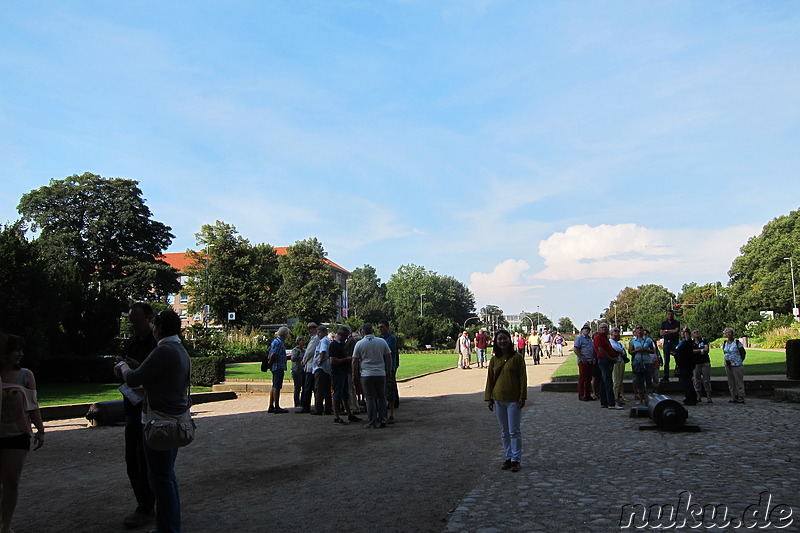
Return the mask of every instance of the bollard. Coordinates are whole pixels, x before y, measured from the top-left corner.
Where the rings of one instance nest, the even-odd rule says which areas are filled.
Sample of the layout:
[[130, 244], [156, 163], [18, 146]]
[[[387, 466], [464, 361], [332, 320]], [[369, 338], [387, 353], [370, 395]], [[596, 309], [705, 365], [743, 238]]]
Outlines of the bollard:
[[646, 403], [650, 417], [659, 429], [671, 431], [678, 431], [682, 429], [688, 416], [688, 412], [682, 404], [666, 396], [655, 393], [652, 393], [647, 396]]
[[800, 380], [800, 339], [793, 339], [787, 341], [785, 349], [786, 353], [787, 373], [787, 379], [796, 380]]
[[85, 417], [93, 427], [94, 426], [121, 424], [125, 423], [125, 414], [123, 400], [116, 400], [112, 401], [107, 401], [92, 403]]

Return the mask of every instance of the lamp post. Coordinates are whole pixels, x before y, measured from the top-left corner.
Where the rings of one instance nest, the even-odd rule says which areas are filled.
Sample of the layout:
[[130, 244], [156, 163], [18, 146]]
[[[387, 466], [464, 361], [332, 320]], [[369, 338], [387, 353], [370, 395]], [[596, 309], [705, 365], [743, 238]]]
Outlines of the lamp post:
[[617, 305], [618, 304], [614, 303], [614, 316], [615, 318], [614, 323], [615, 327], [618, 327], [617, 314]]
[[523, 311], [522, 317], [523, 316], [521, 324], [522, 325], [524, 330], [524, 319], [526, 319], [526, 318], [530, 321], [532, 329], [533, 327], [533, 322], [531, 318]]
[[466, 325], [469, 321], [473, 319], [477, 319], [480, 320], [480, 317], [476, 316], [471, 316], [473, 317], [468, 317], [465, 321], [462, 329], [464, 330], [466, 329]]
[[793, 300], [793, 310], [798, 308], [797, 303], [795, 284], [795, 280], [794, 276], [793, 259], [790, 257], [784, 258], [790, 262], [791, 277], [792, 282]]
[[426, 294], [425, 293], [421, 293], [420, 296], [420, 317], [424, 316], [423, 315], [423, 298]]
[[541, 319], [540, 310], [539, 312], [540, 307], [541, 306], [537, 305], [537, 334], [540, 328], [540, 317]]

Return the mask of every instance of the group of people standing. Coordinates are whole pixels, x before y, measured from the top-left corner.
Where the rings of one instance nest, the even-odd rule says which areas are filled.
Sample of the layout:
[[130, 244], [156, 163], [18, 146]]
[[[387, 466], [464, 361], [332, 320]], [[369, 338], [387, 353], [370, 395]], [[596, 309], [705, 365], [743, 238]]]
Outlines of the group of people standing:
[[[399, 403], [396, 375], [400, 363], [397, 339], [390, 329], [388, 321], [378, 321], [380, 336], [376, 336], [372, 323], [364, 323], [358, 332], [352, 332], [348, 326], [340, 326], [334, 334], [329, 334], [328, 327], [311, 322], [307, 326], [308, 339], [298, 336], [291, 354], [295, 412], [301, 414], [334, 415], [334, 423], [343, 425], [363, 420], [357, 416], [363, 403], [369, 419], [365, 427], [382, 428], [395, 423], [395, 409]], [[289, 411], [280, 407], [280, 393], [287, 364], [285, 340], [288, 335], [288, 327], [280, 328], [270, 348], [270, 367], [273, 377], [273, 387], [268, 412], [277, 414]]]
[[[681, 326], [669, 310], [659, 332], [663, 338], [662, 350], [643, 325], [635, 325], [634, 335], [626, 347], [620, 340], [620, 329], [601, 322], [596, 334], [591, 337], [589, 324], [585, 325], [573, 345], [573, 350], [578, 358], [579, 375], [578, 384], [578, 397], [580, 401], [600, 400], [601, 408], [622, 409], [626, 399], [623, 392], [623, 379], [627, 362], [631, 363], [634, 392], [639, 403], [644, 403], [648, 393], [656, 392], [660, 383], [669, 382], [670, 361], [674, 359], [674, 376], [679, 379], [684, 395], [683, 404], [692, 406], [702, 402], [704, 394], [706, 402], [712, 403], [710, 348], [709, 342], [701, 336], [699, 330]], [[744, 403], [744, 393], [742, 365], [746, 352], [740, 341], [733, 339], [733, 328], [725, 328], [726, 339], [723, 343], [724, 359], [732, 403]], [[663, 375], [658, 378], [663, 364]]]

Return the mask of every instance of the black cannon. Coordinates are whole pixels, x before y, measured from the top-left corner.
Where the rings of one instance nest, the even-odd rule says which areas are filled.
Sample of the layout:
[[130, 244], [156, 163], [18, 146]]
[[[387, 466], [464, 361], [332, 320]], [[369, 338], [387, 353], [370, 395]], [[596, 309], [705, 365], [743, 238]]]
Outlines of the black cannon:
[[91, 404], [89, 410], [85, 416], [92, 426], [124, 424], [125, 420], [125, 414], [123, 400], [116, 400], [112, 401], [104, 401]]
[[658, 429], [668, 431], [699, 431], [699, 427], [692, 425], [686, 425], [686, 421], [688, 417], [688, 413], [685, 407], [679, 402], [664, 395], [652, 393], [647, 396], [645, 401], [646, 405], [641, 405], [631, 409], [631, 417], [641, 417], [648, 416], [655, 424], [655, 426], [641, 426], [640, 429]]

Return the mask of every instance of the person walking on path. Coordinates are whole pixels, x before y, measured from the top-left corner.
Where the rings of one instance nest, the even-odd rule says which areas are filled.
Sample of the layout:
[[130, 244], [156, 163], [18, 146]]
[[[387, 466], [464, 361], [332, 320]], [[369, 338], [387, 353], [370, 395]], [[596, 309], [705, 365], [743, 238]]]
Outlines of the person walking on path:
[[479, 368], [487, 368], [486, 356], [486, 352], [488, 344], [489, 339], [485, 332], [485, 329], [480, 329], [475, 338], [476, 354], [477, 363]]
[[501, 440], [505, 455], [501, 468], [516, 472], [520, 470], [520, 462], [522, 450], [521, 413], [527, 398], [527, 383], [526, 366], [523, 356], [515, 350], [510, 334], [502, 328], [496, 332], [494, 340], [494, 354], [489, 364], [484, 398], [490, 411], [494, 411], [500, 428]]
[[457, 347], [459, 355], [459, 369], [470, 369], [470, 356], [472, 347], [468, 332], [465, 330], [459, 338], [457, 342]]
[[745, 392], [743, 378], [743, 362], [745, 358], [746, 351], [738, 339], [734, 339], [734, 330], [730, 327], [724, 329], [725, 340], [722, 347], [724, 355], [724, 360], [728, 384], [731, 396], [730, 403], [745, 403]]

